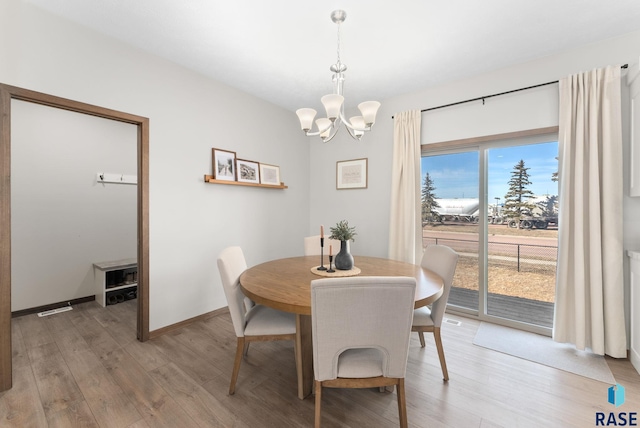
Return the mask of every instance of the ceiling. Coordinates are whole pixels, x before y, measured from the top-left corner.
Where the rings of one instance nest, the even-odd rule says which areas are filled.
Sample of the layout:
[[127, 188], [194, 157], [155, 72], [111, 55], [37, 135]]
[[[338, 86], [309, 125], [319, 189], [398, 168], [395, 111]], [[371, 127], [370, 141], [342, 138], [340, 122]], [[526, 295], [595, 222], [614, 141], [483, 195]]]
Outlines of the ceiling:
[[302, 0], [185, 0], [23, 0], [43, 9], [181, 65], [293, 111], [300, 107], [321, 108], [319, 97], [332, 91], [330, 66], [337, 59], [337, 26], [330, 19], [331, 10], [340, 9], [347, 11], [347, 18], [341, 27], [341, 60], [347, 65], [345, 91], [347, 107], [369, 99], [380, 100], [561, 52], [575, 47], [640, 29], [640, 0], [547, 0], [525, 1], [501, 0], [397, 0], [393, 1], [339, 0], [320, 1]]

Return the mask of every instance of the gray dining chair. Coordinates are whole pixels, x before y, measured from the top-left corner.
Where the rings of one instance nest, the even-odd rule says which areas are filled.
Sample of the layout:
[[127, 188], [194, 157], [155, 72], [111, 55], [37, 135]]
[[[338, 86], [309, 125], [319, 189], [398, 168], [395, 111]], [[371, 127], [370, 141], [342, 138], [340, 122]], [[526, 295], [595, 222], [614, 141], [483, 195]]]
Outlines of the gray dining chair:
[[249, 299], [242, 293], [239, 280], [241, 274], [248, 268], [241, 247], [235, 246], [227, 248], [220, 253], [217, 262], [235, 333], [237, 337], [237, 346], [229, 391], [230, 396], [234, 394], [241, 362], [250, 342], [259, 341], [294, 340], [294, 351], [297, 353], [295, 335], [296, 337], [296, 323], [294, 314], [280, 311], [255, 303]]
[[[320, 239], [320, 235], [315, 235], [313, 236], [308, 236], [304, 238], [304, 256], [316, 255], [321, 255]], [[323, 255], [328, 257], [330, 245], [333, 247], [333, 255], [337, 254], [340, 250], [341, 241], [332, 239], [330, 239], [325, 235]]]
[[429, 307], [421, 307], [414, 310], [412, 331], [418, 332], [420, 341], [421, 347], [425, 347], [424, 332], [433, 332], [444, 380], [448, 382], [449, 378], [444, 352], [441, 335], [441, 327], [449, 296], [459, 256], [454, 250], [447, 246], [441, 245], [427, 245], [421, 261], [421, 265], [439, 275], [443, 280], [444, 286], [442, 295]]
[[368, 277], [364, 276], [312, 280], [311, 287], [312, 342], [315, 384], [315, 427], [319, 428], [321, 423], [321, 408], [322, 388], [366, 388], [396, 386], [400, 426], [407, 427], [406, 399], [404, 385], [415, 296], [416, 280], [411, 277]]

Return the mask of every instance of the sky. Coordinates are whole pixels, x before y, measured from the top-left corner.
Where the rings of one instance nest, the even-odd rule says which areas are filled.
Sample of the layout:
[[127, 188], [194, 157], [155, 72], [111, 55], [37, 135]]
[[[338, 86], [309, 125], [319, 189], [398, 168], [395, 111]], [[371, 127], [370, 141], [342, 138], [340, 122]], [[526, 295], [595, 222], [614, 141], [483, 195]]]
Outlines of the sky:
[[[496, 197], [500, 198], [498, 204], [504, 204], [504, 196], [508, 190], [508, 182], [514, 167], [520, 160], [524, 160], [532, 184], [528, 188], [535, 196], [558, 195], [558, 183], [551, 181], [552, 174], [558, 170], [558, 142], [488, 149], [488, 204], [496, 204]], [[458, 198], [478, 198], [479, 166], [479, 153], [475, 151], [455, 154], [422, 157], [421, 170], [422, 184], [428, 171], [435, 187], [434, 193], [439, 199]]]

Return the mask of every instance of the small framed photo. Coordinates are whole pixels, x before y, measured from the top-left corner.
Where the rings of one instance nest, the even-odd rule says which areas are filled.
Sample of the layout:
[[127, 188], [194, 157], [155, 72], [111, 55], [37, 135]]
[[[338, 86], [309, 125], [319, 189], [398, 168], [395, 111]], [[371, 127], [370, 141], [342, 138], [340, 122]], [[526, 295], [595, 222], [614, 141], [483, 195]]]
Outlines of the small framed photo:
[[231, 151], [223, 150], [214, 148], [212, 149], [213, 163], [213, 176], [215, 180], [236, 181], [236, 153]]
[[280, 178], [280, 170], [279, 166], [272, 165], [260, 163], [260, 183], [270, 185], [281, 185]]
[[236, 159], [237, 182], [253, 183], [260, 184], [259, 173], [259, 163], [251, 161], [240, 159]]
[[336, 172], [336, 189], [356, 189], [367, 188], [368, 184], [368, 161], [367, 157], [362, 159], [358, 159], [342, 161], [337, 161]]

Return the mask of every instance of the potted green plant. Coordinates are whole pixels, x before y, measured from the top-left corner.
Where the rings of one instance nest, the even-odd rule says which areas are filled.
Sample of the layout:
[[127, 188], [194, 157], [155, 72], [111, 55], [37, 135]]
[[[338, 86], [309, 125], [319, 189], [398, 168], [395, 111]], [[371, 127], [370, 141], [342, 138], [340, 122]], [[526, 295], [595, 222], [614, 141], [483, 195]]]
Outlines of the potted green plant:
[[354, 263], [353, 258], [349, 251], [348, 241], [353, 240], [356, 234], [355, 227], [350, 227], [347, 220], [343, 220], [338, 222], [335, 227], [330, 227], [330, 233], [331, 231], [330, 239], [341, 240], [341, 245], [340, 250], [335, 257], [335, 268], [341, 270], [349, 270], [353, 268]]

